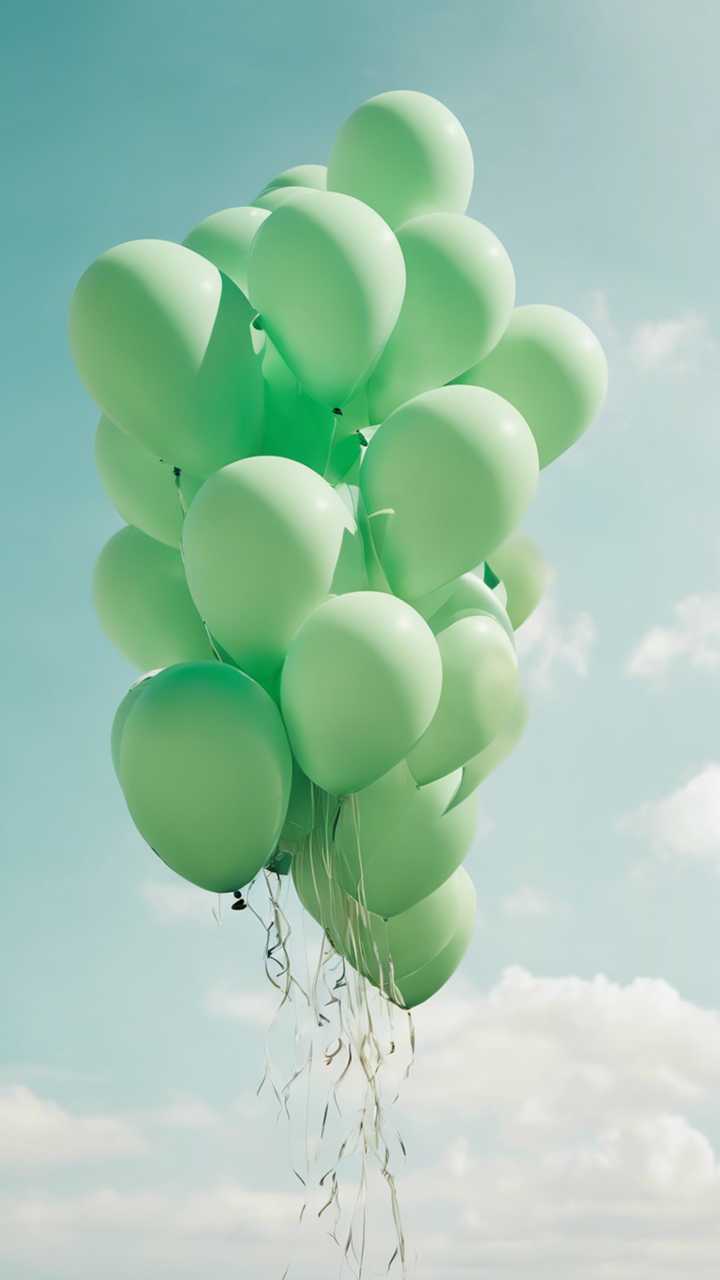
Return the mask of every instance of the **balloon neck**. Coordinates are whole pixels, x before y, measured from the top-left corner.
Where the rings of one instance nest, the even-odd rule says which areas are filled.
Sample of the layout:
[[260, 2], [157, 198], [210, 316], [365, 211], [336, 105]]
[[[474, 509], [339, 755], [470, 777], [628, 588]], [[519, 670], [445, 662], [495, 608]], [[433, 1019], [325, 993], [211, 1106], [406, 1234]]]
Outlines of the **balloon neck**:
[[343, 416], [343, 412], [341, 408], [337, 407], [332, 408], [332, 413], [337, 416]]
[[499, 584], [500, 580], [491, 568], [487, 561], [484, 563], [483, 574], [483, 579], [486, 585], [493, 589]]
[[362, 447], [368, 447], [368, 442], [366, 438], [362, 432], [358, 428], [355, 433], [359, 439], [360, 443]]

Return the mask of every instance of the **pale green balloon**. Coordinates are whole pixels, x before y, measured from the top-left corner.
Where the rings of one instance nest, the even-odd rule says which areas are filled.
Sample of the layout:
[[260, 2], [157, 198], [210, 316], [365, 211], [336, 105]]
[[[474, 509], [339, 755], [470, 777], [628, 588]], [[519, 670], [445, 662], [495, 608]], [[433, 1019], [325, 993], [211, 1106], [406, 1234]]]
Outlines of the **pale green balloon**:
[[362, 591], [339, 596], [318, 607], [303, 623], [290, 645], [282, 674], [281, 704], [293, 751], [304, 773], [329, 793], [341, 795], [365, 788], [403, 759], [428, 726], [439, 702], [442, 676], [439, 648], [426, 622], [406, 603], [383, 593]]
[[226, 209], [210, 215], [192, 229], [185, 239], [185, 246], [209, 261], [232, 280], [246, 296], [248, 291], [247, 272], [250, 249], [257, 231], [269, 214], [269, 210], [251, 206], [241, 206]]
[[154, 457], [134, 438], [114, 425], [107, 417], [102, 416], [98, 424], [95, 440], [95, 458], [98, 471], [106, 494], [124, 520], [150, 536], [174, 548], [179, 548], [183, 519], [183, 505], [187, 507], [202, 481], [184, 471], [175, 479], [172, 467]]
[[332, 151], [328, 168], [328, 188], [354, 196], [377, 210], [390, 226], [397, 227], [411, 218], [438, 211], [465, 213], [471, 195], [474, 173], [472, 149], [462, 125], [447, 107], [428, 95], [413, 91], [402, 90], [383, 93], [362, 104], [341, 127]]
[[491, 568], [505, 587], [507, 598], [507, 611], [514, 628], [518, 629], [534, 611], [543, 597], [550, 575], [549, 569], [537, 544], [524, 533], [515, 532], [489, 555], [488, 560]]
[[405, 1008], [411, 1009], [431, 998], [454, 974], [464, 957], [473, 935], [476, 915], [477, 899], [475, 888], [469, 876], [463, 870], [462, 889], [456, 910], [456, 929], [450, 942], [430, 961], [413, 972], [402, 977], [398, 984]]
[[257, 196], [254, 202], [255, 206], [269, 214], [293, 199], [295, 195], [307, 189], [297, 186], [282, 186], [271, 188]]
[[327, 190], [327, 167], [319, 164], [302, 164], [288, 168], [267, 183], [260, 194], [263, 195], [272, 190], [284, 188], [309, 188], [319, 190]]
[[222, 893], [243, 887], [265, 865], [275, 849], [287, 809], [291, 783], [291, 756], [279, 712], [267, 693], [244, 673], [219, 662], [171, 666], [143, 684], [124, 719], [119, 740], [117, 773], [133, 820], [150, 847], [178, 874], [205, 889]]
[[518, 525], [536, 490], [538, 475], [537, 451], [531, 432], [518, 411], [495, 394], [472, 387], [450, 386], [423, 393], [395, 411], [375, 434], [367, 450], [359, 480], [367, 513], [390, 511], [377, 553], [394, 592], [410, 599], [432, 591], [474, 567]]
[[499, 764], [509, 756], [523, 735], [528, 717], [528, 707], [523, 693], [520, 688], [508, 718], [496, 736], [484, 750], [467, 762], [462, 771], [462, 780], [448, 808], [449, 813], [455, 806], [463, 805], [479, 786]]
[[420, 392], [445, 385], [492, 350], [503, 334], [512, 314], [515, 297], [515, 276], [509, 256], [496, 236], [486, 226], [461, 214], [433, 213], [412, 219], [397, 230], [397, 237], [404, 256], [407, 276], [405, 296], [399, 319], [367, 385], [371, 419], [381, 423], [394, 409]]
[[268, 340], [263, 357], [263, 372], [265, 383], [265, 408], [262, 452], [267, 455], [288, 457], [309, 467], [335, 485], [352, 469], [362, 449], [357, 431], [367, 427], [367, 400], [363, 389], [339, 415], [309, 397], [272, 343]]
[[460, 771], [419, 789], [404, 760], [385, 775], [344, 802], [336, 830], [334, 857], [339, 882], [346, 891], [373, 912], [387, 918], [406, 910], [440, 886], [462, 862], [473, 840], [477, 815], [474, 800], [445, 814], [461, 783]]
[[[317, 844], [294, 856], [292, 867], [293, 882], [304, 907], [325, 930], [333, 946], [354, 967], [402, 1007], [410, 1007], [430, 997], [447, 979], [459, 961], [469, 939], [468, 918], [475, 915], [475, 890], [464, 867], [459, 867], [440, 887], [409, 909], [387, 920], [365, 909], [343, 891], [333, 872], [330, 850]], [[454, 944], [456, 957], [454, 965], [440, 959]], [[422, 974], [436, 959], [438, 963], [435, 970]], [[465, 946], [458, 947], [458, 936], [466, 939]]]
[[243, 670], [272, 688], [293, 636], [304, 619], [335, 590], [353, 586], [356, 574], [365, 573], [354, 519], [332, 487], [311, 469], [285, 458], [261, 456], [234, 463], [211, 476], [197, 494], [186, 516], [183, 532], [183, 553], [188, 581], [195, 604], [219, 642]]
[[200, 477], [256, 450], [260, 437], [262, 413], [262, 382], [260, 362], [253, 349], [250, 328], [253, 312], [241, 291], [210, 262], [183, 246], [159, 240], [142, 240], [117, 246], [99, 257], [84, 274], [73, 293], [70, 314], [70, 346], [82, 380], [105, 414], [155, 455]]
[[93, 579], [93, 602], [103, 630], [128, 661], [143, 671], [176, 663], [207, 659], [212, 655], [206, 632], [189, 593], [181, 558], [178, 552], [129, 525], [114, 535], [103, 548], [96, 564]]
[[441, 630], [436, 636], [443, 667], [442, 692], [437, 712], [426, 732], [408, 756], [408, 766], [419, 785], [429, 783], [459, 768], [489, 745], [507, 719], [517, 695], [519, 684], [517, 657], [512, 642], [497, 621], [486, 614], [468, 614]]
[[502, 339], [491, 353], [459, 378], [459, 382], [488, 388], [507, 399], [523, 414], [536, 440], [541, 467], [546, 466], [573, 444], [587, 428], [599, 410], [606, 395], [608, 374], [606, 357], [597, 338], [581, 320], [561, 308], [543, 305], [517, 307]]
[[434, 611], [428, 619], [432, 630], [436, 635], [450, 625], [463, 617], [478, 614], [485, 614], [493, 618], [502, 627], [513, 647], [515, 647], [514, 630], [510, 619], [497, 593], [488, 586], [475, 571], [461, 576], [452, 584], [452, 588], [438, 610]]
[[253, 243], [248, 271], [250, 296], [268, 334], [311, 398], [332, 408], [345, 406], [365, 381], [397, 321], [406, 284], [403, 256], [394, 234], [372, 209], [345, 195], [298, 188], [262, 225]]

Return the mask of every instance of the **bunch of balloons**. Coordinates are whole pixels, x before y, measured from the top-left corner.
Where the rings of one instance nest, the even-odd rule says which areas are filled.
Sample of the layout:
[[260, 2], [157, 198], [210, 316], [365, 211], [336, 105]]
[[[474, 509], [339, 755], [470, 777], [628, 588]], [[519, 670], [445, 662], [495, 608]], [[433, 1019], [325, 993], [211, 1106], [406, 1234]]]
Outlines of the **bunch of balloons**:
[[547, 570], [534, 544], [518, 530], [544, 468], [579, 438], [603, 402], [608, 369], [600, 344], [580, 320], [553, 305], [515, 306], [515, 278], [509, 255], [492, 231], [465, 213], [473, 184], [473, 157], [465, 130], [445, 106], [420, 92], [383, 93], [358, 108], [339, 130], [327, 165], [299, 165], [271, 181], [251, 205], [216, 212], [191, 230], [183, 245], [157, 240], [133, 241], [104, 252], [82, 276], [71, 302], [71, 346], [80, 375], [102, 412], [96, 439], [97, 466], [108, 495], [127, 524], [101, 551], [93, 596], [104, 631], [143, 675], [120, 704], [111, 733], [115, 768], [135, 825], [163, 862], [193, 883], [218, 893], [239, 890], [265, 868], [291, 873], [298, 895], [342, 957], [398, 1004], [408, 1008], [430, 997], [456, 969], [472, 935], [476, 894], [462, 863], [474, 836], [476, 788], [514, 746], [525, 722], [514, 635], [541, 597]]

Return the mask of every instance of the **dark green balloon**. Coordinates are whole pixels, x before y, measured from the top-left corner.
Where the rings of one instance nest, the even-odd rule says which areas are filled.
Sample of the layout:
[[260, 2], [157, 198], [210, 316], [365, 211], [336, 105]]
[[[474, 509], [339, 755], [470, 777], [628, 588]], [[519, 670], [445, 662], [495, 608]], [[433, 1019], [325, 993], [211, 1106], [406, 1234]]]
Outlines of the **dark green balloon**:
[[100, 553], [93, 576], [93, 601], [101, 625], [111, 641], [132, 664], [144, 671], [173, 664], [210, 658], [212, 652], [206, 632], [189, 593], [181, 558], [178, 552], [129, 525], [114, 535]]
[[118, 710], [121, 723], [115, 742], [116, 768], [128, 807], [138, 830], [161, 859], [180, 875], [203, 888], [226, 893], [247, 884], [273, 855], [286, 814], [291, 787], [292, 760], [279, 712], [266, 692], [245, 674], [220, 662], [181, 664], [166, 669], [131, 691], [132, 706]]

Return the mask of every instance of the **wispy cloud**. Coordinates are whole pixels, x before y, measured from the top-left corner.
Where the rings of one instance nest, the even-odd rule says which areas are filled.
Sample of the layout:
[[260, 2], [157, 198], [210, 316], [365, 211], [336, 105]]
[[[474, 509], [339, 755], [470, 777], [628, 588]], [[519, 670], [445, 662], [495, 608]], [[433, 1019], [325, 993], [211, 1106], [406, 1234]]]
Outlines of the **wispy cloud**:
[[207, 892], [179, 879], [174, 882], [147, 880], [140, 887], [140, 893], [148, 909], [157, 920], [164, 924], [172, 924], [188, 922], [212, 923], [213, 917], [217, 918], [219, 903], [218, 896]]
[[566, 909], [566, 905], [543, 890], [529, 885], [522, 885], [514, 892], [501, 900], [500, 907], [503, 915], [511, 919], [529, 920], [550, 916]]
[[720, 593], [707, 592], [687, 596], [673, 604], [672, 621], [669, 625], [652, 627], [642, 637], [630, 655], [626, 668], [628, 675], [649, 681], [662, 679], [679, 661], [698, 670], [713, 671], [720, 669]]
[[551, 689], [560, 675], [569, 673], [584, 679], [588, 674], [591, 656], [597, 637], [595, 621], [589, 612], [583, 611], [570, 616], [560, 614], [554, 594], [549, 594], [518, 632], [518, 651], [527, 671], [529, 684], [543, 693]]
[[715, 863], [720, 869], [720, 762], [709, 762], [695, 775], [677, 789], [653, 802], [646, 803], [622, 820], [623, 829], [647, 839], [656, 850], [677, 856], [702, 859]]
[[16, 1167], [81, 1163], [89, 1160], [100, 1161], [141, 1154], [146, 1150], [145, 1140], [139, 1128], [133, 1123], [119, 1116], [101, 1113], [89, 1114], [67, 1110], [54, 1101], [43, 1097], [21, 1084], [0, 1090], [0, 1164]]
[[693, 310], [677, 317], [641, 323], [630, 336], [629, 349], [631, 358], [638, 368], [647, 372], [661, 370], [682, 373], [687, 370], [703, 356], [712, 344], [706, 318]]

